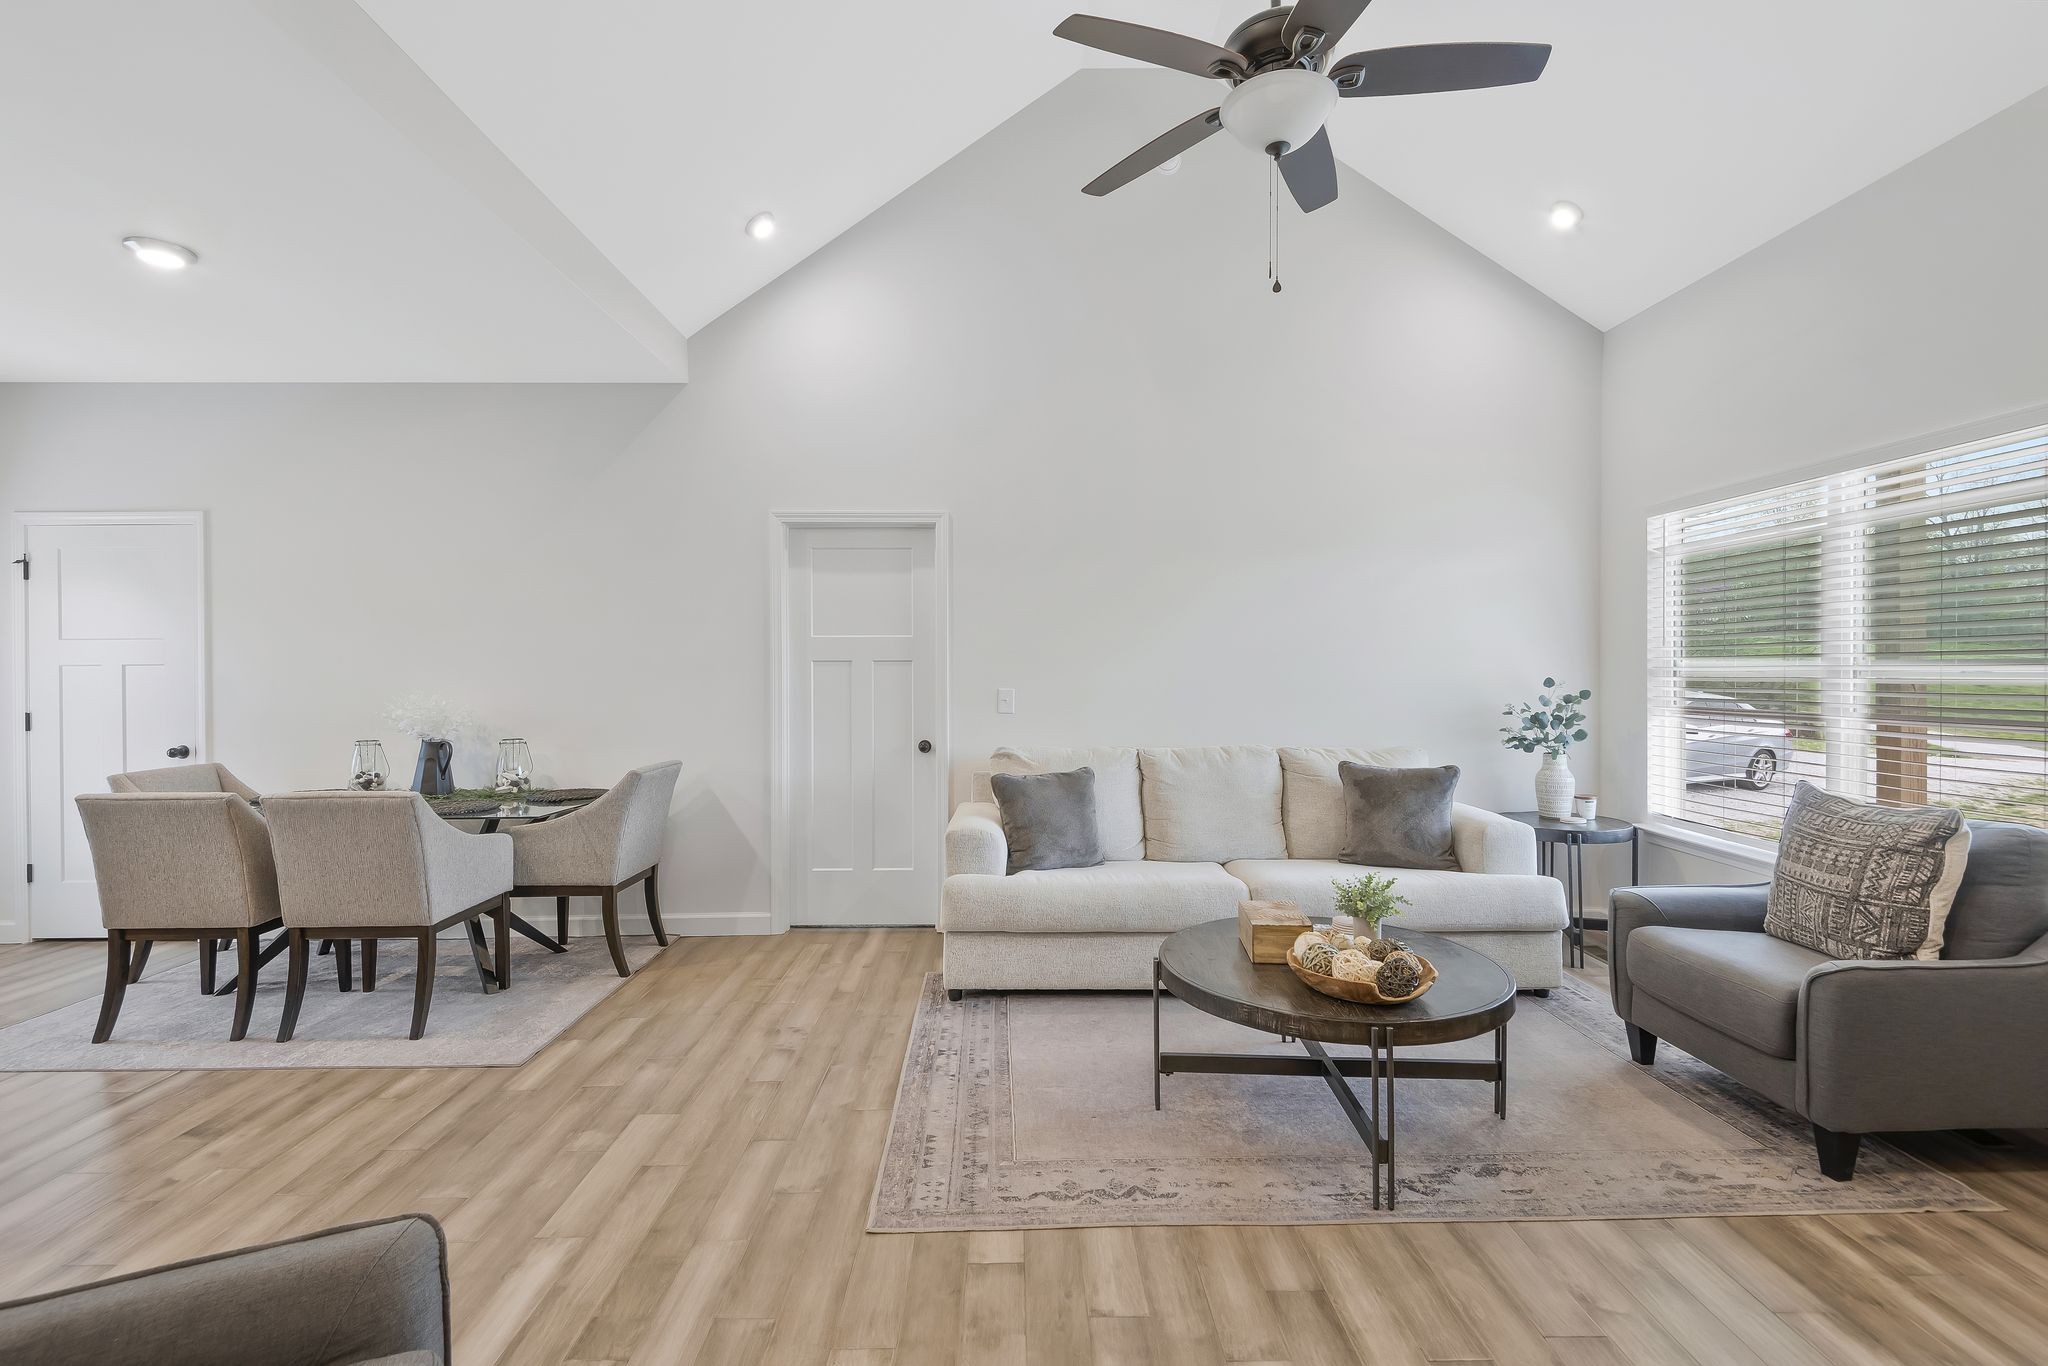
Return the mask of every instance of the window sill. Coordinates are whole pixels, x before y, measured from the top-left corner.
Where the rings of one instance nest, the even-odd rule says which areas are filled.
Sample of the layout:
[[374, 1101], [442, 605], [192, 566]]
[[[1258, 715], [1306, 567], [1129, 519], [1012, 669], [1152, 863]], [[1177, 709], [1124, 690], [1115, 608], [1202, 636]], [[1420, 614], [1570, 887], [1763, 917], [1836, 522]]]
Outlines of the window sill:
[[1722, 861], [1753, 868], [1768, 873], [1776, 863], [1777, 849], [1775, 844], [1730, 832], [1720, 831], [1673, 819], [1658, 817], [1637, 822], [1638, 828], [1648, 837], [1665, 846], [1708, 856]]

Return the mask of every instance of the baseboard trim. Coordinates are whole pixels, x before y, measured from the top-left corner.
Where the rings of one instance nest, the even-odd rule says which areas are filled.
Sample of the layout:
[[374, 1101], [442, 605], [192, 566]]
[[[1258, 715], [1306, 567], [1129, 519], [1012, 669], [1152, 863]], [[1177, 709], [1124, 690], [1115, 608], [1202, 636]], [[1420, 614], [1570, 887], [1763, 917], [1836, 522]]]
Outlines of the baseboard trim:
[[[663, 926], [672, 937], [763, 935], [772, 933], [771, 916], [766, 912], [704, 913], [680, 914], [664, 910]], [[601, 914], [594, 910], [586, 912], [575, 909], [572, 903], [569, 926], [571, 937], [602, 936], [603, 926]], [[620, 933], [627, 935], [647, 935], [653, 932], [643, 908], [621, 906], [619, 910]], [[545, 933], [553, 934], [555, 922], [554, 909], [537, 900], [530, 906], [522, 907], [518, 913]]]

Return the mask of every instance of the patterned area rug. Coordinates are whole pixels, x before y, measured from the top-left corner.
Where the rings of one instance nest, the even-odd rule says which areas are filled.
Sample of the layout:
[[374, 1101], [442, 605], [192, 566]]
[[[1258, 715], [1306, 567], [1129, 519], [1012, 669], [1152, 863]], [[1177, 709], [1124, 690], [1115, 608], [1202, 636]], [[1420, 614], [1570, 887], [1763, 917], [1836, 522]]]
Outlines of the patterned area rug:
[[[274, 1041], [282, 1013], [287, 964], [282, 957], [261, 969], [249, 1033], [242, 1042], [229, 1041], [234, 999], [199, 994], [197, 960], [159, 970], [129, 987], [112, 1037], [104, 1045], [90, 1043], [101, 1001], [98, 995], [0, 1030], [0, 1072], [224, 1069], [512, 1066], [524, 1063], [627, 981], [617, 975], [602, 937], [572, 938], [569, 953], [557, 954], [514, 936], [512, 989], [485, 996], [466, 942], [446, 936], [438, 942], [435, 991], [423, 1039], [409, 1039], [416, 950], [404, 940], [380, 944], [377, 990], [362, 992], [359, 957], [354, 991], [340, 993], [333, 956], [313, 956], [295, 1038], [284, 1045]], [[661, 951], [651, 937], [626, 939], [628, 965], [637, 969]], [[221, 983], [233, 975], [233, 954], [221, 955]]]
[[[1152, 1109], [1150, 996], [1136, 993], [1022, 993], [947, 1000], [938, 973], [924, 982], [868, 1225], [874, 1231], [994, 1230], [1148, 1224], [1264, 1224], [1646, 1218], [1756, 1214], [1999, 1210], [1961, 1182], [1882, 1142], [1867, 1139], [1853, 1183], [1820, 1177], [1806, 1124], [1666, 1043], [1652, 1071], [1634, 1066], [1606, 996], [1574, 981], [1545, 1000], [1522, 996], [1510, 1029], [1508, 1118], [1495, 1118], [1489, 1083], [1411, 1079], [1398, 1084], [1397, 1209], [1373, 1211], [1364, 1148], [1321, 1079], [1180, 1074], [1163, 1078], [1163, 1110]], [[1166, 1000], [1162, 1032], [1167, 1049], [1301, 1054], [1299, 1049]], [[1404, 1052], [1490, 1058], [1491, 1038]]]

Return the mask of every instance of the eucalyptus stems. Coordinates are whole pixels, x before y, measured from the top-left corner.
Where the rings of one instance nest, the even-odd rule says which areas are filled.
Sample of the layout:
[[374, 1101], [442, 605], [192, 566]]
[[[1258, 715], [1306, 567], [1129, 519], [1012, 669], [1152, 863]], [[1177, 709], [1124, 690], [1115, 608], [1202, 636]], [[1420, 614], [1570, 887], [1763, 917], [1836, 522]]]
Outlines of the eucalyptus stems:
[[1545, 677], [1542, 685], [1545, 690], [1535, 702], [1505, 706], [1502, 715], [1520, 720], [1514, 724], [1501, 728], [1503, 747], [1525, 753], [1541, 752], [1554, 758], [1563, 758], [1573, 743], [1585, 741], [1589, 734], [1583, 727], [1586, 717], [1582, 707], [1593, 695], [1590, 689], [1558, 693], [1556, 679]]

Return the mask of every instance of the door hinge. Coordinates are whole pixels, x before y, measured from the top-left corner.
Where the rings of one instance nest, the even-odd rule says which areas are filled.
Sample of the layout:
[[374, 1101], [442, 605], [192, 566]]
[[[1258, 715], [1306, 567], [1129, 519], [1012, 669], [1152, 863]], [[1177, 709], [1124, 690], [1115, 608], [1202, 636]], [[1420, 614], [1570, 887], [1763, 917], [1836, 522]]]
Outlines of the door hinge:
[[26, 866], [26, 882], [33, 883], [33, 864], [31, 863]]
[[32, 713], [24, 712], [24, 730], [28, 731], [32, 730]]
[[29, 556], [25, 553], [12, 562], [21, 567], [21, 577], [26, 583], [30, 576]]

